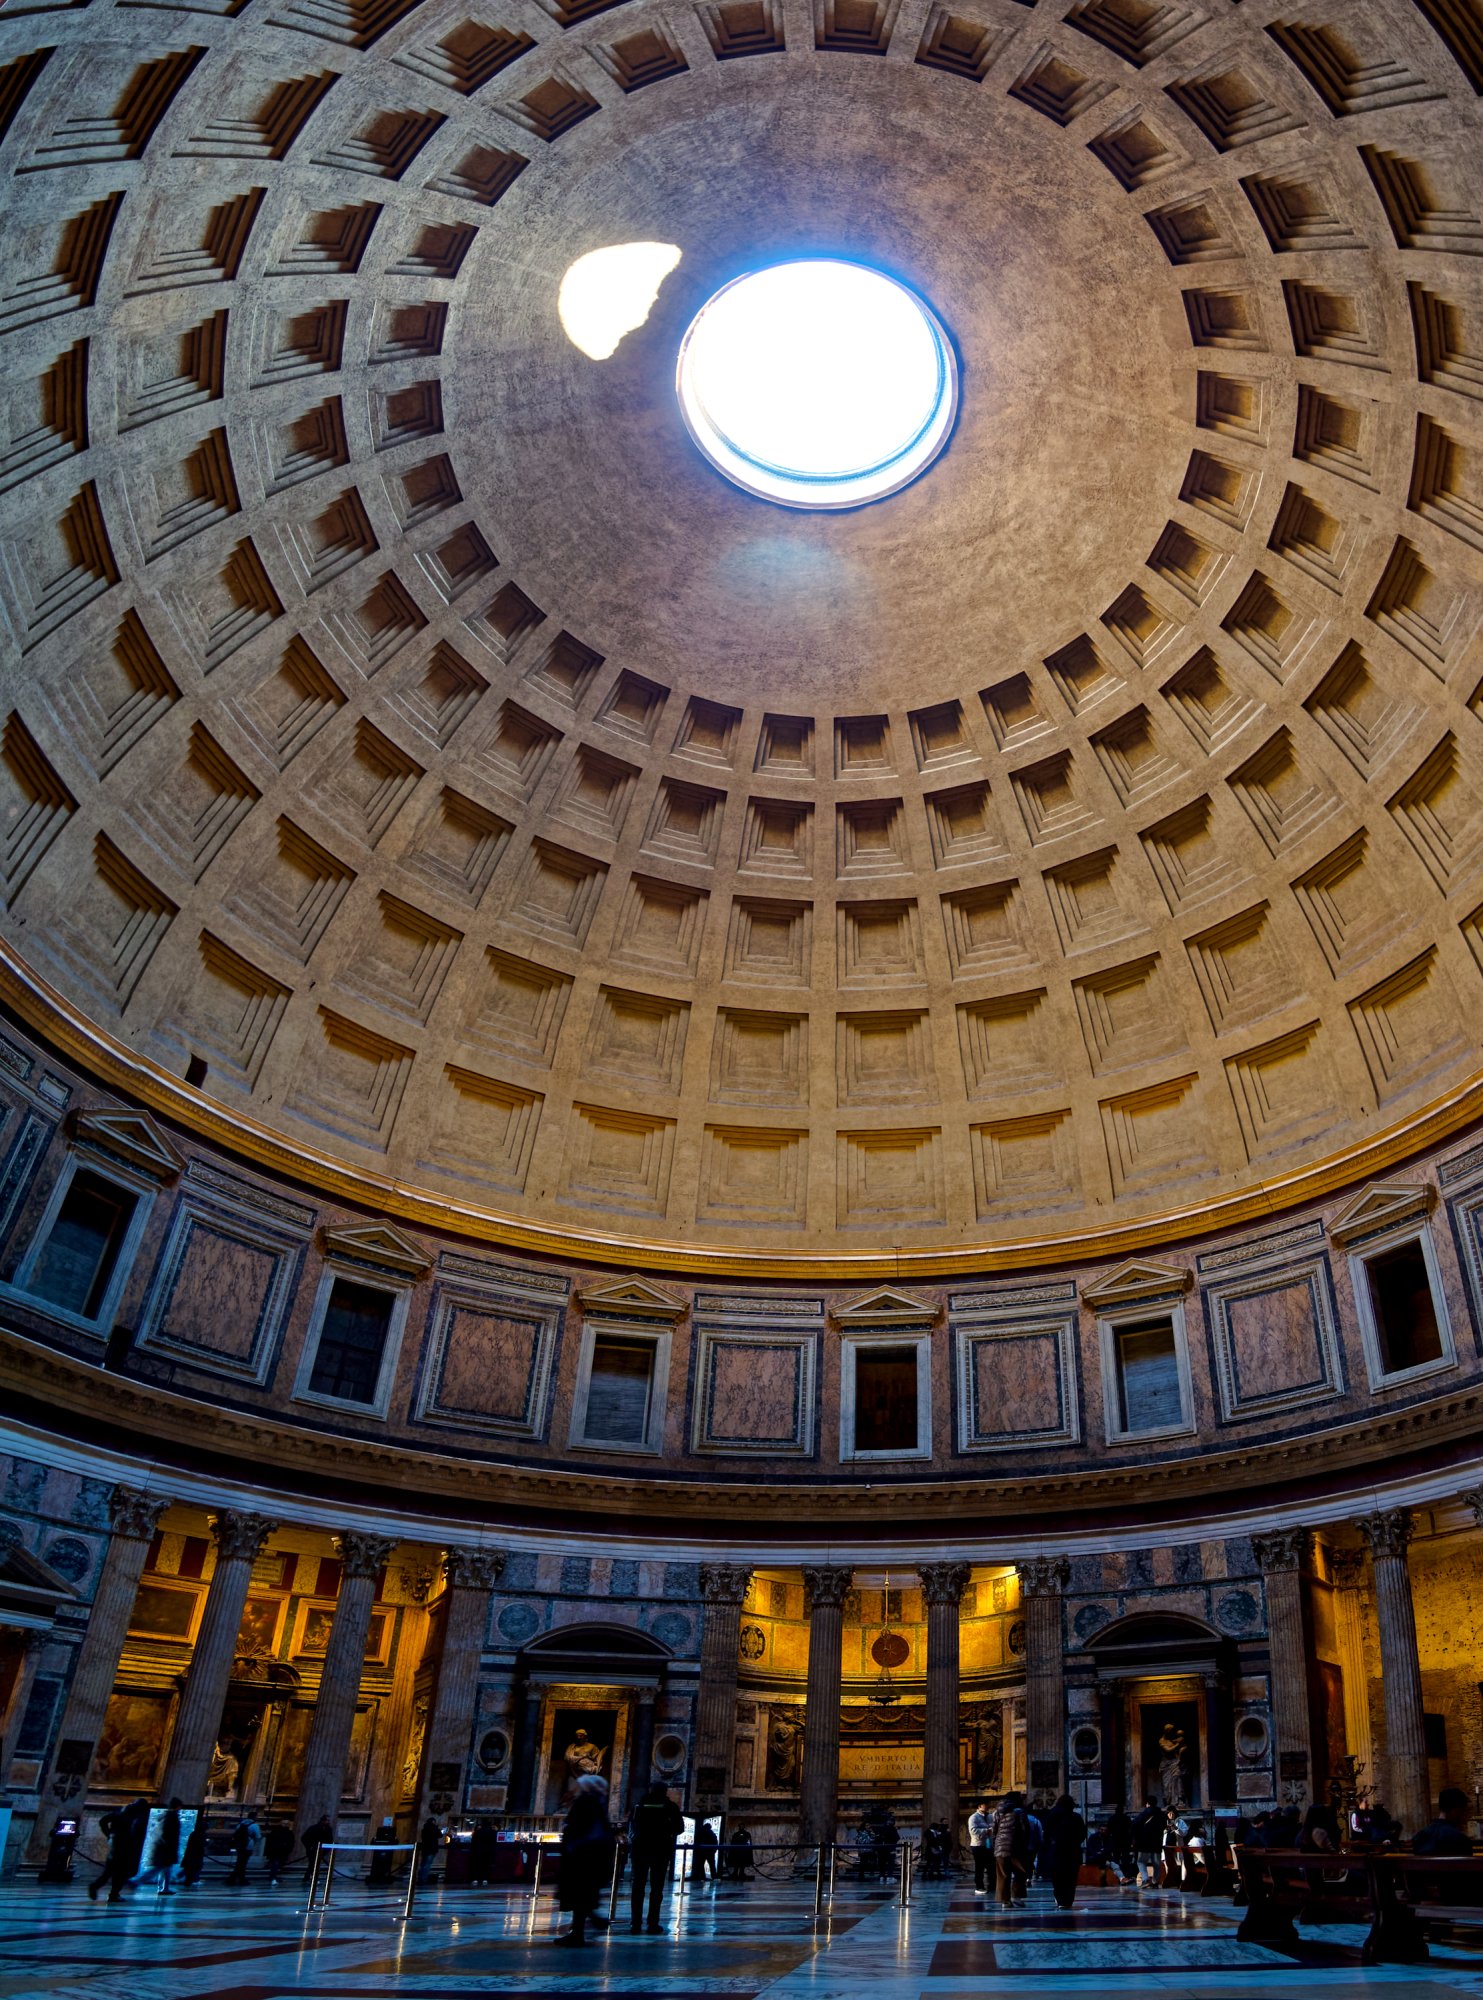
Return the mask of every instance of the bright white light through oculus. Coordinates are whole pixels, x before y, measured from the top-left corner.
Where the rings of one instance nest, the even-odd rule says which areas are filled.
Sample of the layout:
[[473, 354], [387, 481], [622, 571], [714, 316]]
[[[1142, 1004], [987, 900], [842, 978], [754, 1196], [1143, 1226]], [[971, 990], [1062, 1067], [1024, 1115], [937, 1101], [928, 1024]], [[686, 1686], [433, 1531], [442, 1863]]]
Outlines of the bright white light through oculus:
[[951, 347], [935, 316], [911, 291], [880, 271], [842, 260], [822, 259], [777, 264], [734, 280], [714, 296], [693, 320], [680, 350], [677, 385], [684, 420], [704, 454], [733, 482], [754, 494], [799, 508], [850, 508], [899, 490], [934, 459], [946, 441], [956, 412], [957, 372]]
[[569, 340], [591, 359], [604, 360], [611, 357], [626, 334], [645, 324], [664, 280], [681, 260], [681, 250], [673, 245], [644, 241], [606, 247], [585, 254], [574, 261], [563, 276], [558, 295], [558, 315]]

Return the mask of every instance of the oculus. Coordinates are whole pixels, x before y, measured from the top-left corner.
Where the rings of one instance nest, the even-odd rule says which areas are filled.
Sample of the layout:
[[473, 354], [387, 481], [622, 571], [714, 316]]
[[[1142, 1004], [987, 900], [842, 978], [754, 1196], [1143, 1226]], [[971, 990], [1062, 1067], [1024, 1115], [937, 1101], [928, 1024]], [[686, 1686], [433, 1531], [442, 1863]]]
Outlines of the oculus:
[[898, 491], [921, 473], [944, 448], [956, 416], [959, 371], [943, 325], [916, 293], [878, 269], [840, 259], [811, 259], [768, 266], [734, 279], [713, 296], [693, 319], [678, 353], [677, 393], [685, 421], [699, 450], [733, 483], [757, 497], [802, 509], [850, 509]]

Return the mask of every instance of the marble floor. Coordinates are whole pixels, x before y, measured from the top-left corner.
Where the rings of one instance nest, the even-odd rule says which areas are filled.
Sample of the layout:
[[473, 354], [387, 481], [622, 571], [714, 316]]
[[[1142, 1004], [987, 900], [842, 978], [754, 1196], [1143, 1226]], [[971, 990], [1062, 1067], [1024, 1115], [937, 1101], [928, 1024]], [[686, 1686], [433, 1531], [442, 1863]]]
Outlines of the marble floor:
[[0, 2000], [443, 2000], [463, 1993], [498, 1993], [505, 2000], [562, 2000], [611, 1993], [635, 2000], [1032, 2000], [1043, 1994], [1224, 1996], [1308, 1996], [1373, 1987], [1395, 2000], [1483, 1994], [1483, 1942], [1436, 1944], [1425, 1966], [1366, 1970], [1359, 1965], [1360, 1930], [1333, 1926], [1308, 1933], [1296, 1958], [1237, 1942], [1230, 1907], [1169, 1892], [1082, 1891], [1073, 1913], [1059, 1913], [1046, 1890], [1035, 1888], [1028, 1907], [1002, 1913], [962, 1884], [921, 1884], [908, 1911], [877, 1888], [844, 1884], [829, 1915], [816, 1919], [808, 1883], [703, 1884], [670, 1901], [664, 1936], [628, 1935], [625, 1910], [613, 1932], [583, 1951], [555, 1949], [553, 1900], [493, 1889], [430, 1889], [404, 1924], [395, 1898], [342, 1878], [329, 1913], [307, 1913], [298, 1883], [233, 1890], [212, 1881], [166, 1899], [143, 1887], [115, 1905], [89, 1903], [82, 1888], [48, 1889], [29, 1881], [0, 1888]]

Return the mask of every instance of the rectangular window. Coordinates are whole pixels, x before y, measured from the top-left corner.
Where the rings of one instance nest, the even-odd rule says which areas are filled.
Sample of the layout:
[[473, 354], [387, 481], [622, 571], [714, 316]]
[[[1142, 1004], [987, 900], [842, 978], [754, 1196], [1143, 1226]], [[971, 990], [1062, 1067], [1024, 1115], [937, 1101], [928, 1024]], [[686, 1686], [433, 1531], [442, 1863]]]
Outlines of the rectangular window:
[[600, 1336], [594, 1341], [589, 1373], [584, 1434], [584, 1442], [642, 1447], [647, 1443], [655, 1365], [654, 1342]]
[[1435, 1307], [1426, 1259], [1420, 1241], [1414, 1239], [1366, 1258], [1365, 1269], [1383, 1374], [1399, 1373], [1442, 1359], [1445, 1349]]
[[918, 1359], [916, 1345], [880, 1346], [859, 1344], [854, 1351], [855, 1399], [854, 1448], [856, 1452], [916, 1451], [918, 1444]]
[[390, 1294], [341, 1278], [336, 1278], [322, 1324], [308, 1385], [310, 1393], [368, 1405], [375, 1403], [395, 1300]]
[[1115, 1332], [1119, 1404], [1122, 1431], [1131, 1433], [1180, 1427], [1185, 1422], [1177, 1348], [1173, 1325], [1169, 1319], [1156, 1319], [1119, 1326]]
[[72, 1177], [26, 1287], [31, 1293], [62, 1309], [89, 1319], [96, 1316], [102, 1307], [136, 1208], [137, 1196], [86, 1169], [79, 1169]]

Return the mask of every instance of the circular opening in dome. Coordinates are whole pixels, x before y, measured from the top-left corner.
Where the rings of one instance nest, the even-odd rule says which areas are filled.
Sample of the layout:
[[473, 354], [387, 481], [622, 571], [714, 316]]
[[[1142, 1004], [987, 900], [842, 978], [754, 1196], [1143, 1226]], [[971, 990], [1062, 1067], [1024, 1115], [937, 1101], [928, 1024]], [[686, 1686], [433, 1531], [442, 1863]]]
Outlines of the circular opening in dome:
[[958, 376], [952, 348], [937, 317], [911, 290], [878, 270], [836, 258], [772, 265], [733, 280], [710, 299], [692, 321], [680, 349], [676, 385], [685, 422], [702, 452], [729, 480], [752, 494], [797, 508], [836, 509], [857, 506], [897, 491], [921, 473], [943, 449], [956, 415]]

